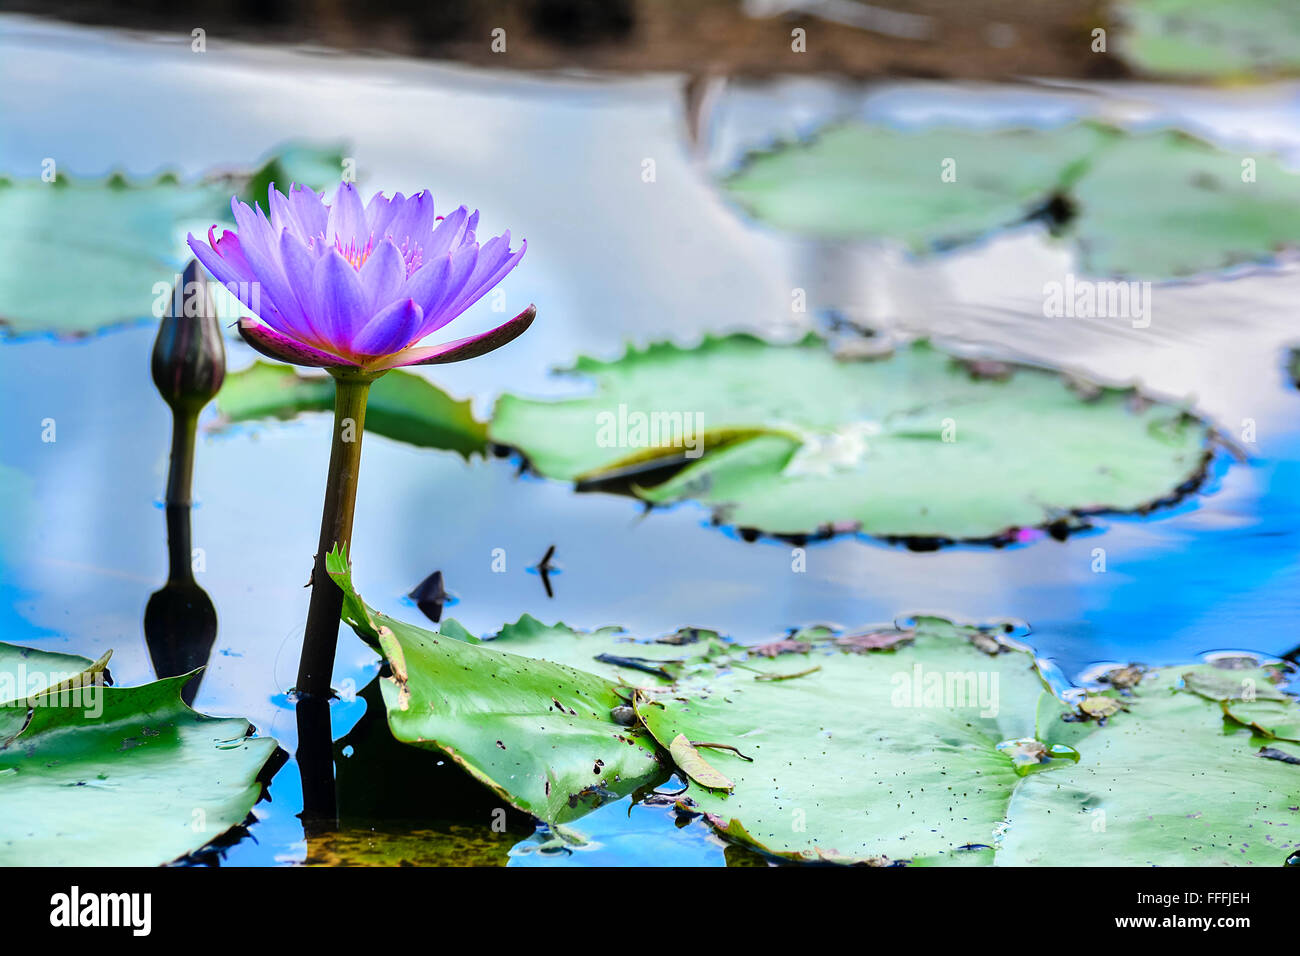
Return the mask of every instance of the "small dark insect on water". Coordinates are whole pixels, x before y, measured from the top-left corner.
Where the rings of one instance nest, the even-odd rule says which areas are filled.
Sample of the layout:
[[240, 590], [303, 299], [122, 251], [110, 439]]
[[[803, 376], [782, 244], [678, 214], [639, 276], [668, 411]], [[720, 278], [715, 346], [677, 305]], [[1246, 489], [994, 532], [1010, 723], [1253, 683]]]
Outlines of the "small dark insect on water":
[[444, 605], [448, 602], [449, 595], [445, 588], [442, 571], [438, 570], [428, 576], [407, 595], [416, 602], [417, 606], [434, 624], [439, 622]]
[[540, 576], [548, 598], [554, 597], [550, 576], [555, 567], [552, 563], [552, 559], [556, 551], [556, 545], [552, 544], [548, 548], [541, 560], [534, 568]]

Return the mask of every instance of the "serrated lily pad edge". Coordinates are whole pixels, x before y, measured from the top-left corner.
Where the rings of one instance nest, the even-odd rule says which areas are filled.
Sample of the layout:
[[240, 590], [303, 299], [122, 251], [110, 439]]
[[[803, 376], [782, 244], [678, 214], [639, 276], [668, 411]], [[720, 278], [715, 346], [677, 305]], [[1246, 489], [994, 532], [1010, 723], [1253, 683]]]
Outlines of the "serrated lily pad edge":
[[[175, 865], [202, 859], [209, 848], [225, 846], [238, 830], [256, 822], [252, 809], [260, 799], [270, 779], [289, 757], [273, 737], [253, 737], [257, 730], [246, 718], [222, 718], [202, 713], [185, 702], [182, 695], [183, 687], [205, 668], [199, 667], [184, 674], [166, 677], [145, 684], [112, 688], [119, 692], [165, 687], [174, 693], [176, 704], [202, 721], [240, 720], [245, 726], [246, 742], [267, 749], [266, 756], [248, 783], [248, 789], [257, 788], [257, 793], [243, 818], [211, 836], [207, 840], [168, 860], [160, 861], [159, 866]], [[111, 649], [96, 660], [85, 659], [88, 663], [80, 672], [71, 675], [59, 683], [31, 695], [23, 700], [27, 705], [27, 716], [19, 730], [0, 741], [0, 749], [6, 748], [19, 740], [28, 729], [40, 698], [54, 695], [102, 680], [107, 671], [107, 664], [113, 653]], [[4, 706], [17, 706], [20, 701], [14, 700]], [[23, 649], [34, 649], [21, 645], [9, 645]], [[74, 655], [63, 655], [71, 659]]]
[[[973, 846], [956, 851], [943, 860], [931, 857], [921, 860], [905, 857], [894, 859], [884, 856], [858, 858], [818, 847], [811, 851], [782, 852], [768, 847], [750, 833], [740, 818], [705, 812], [700, 815], [718, 837], [756, 852], [775, 863], [826, 864], [880, 867], [904, 867], [922, 862], [929, 865], [959, 863], [956, 853], [996, 853], [994, 846]], [[1122, 691], [1092, 682], [1075, 687], [1079, 700], [1065, 700], [1056, 692], [1033, 650], [1018, 640], [1002, 636], [990, 625], [939, 618], [969, 632], [968, 640], [976, 634], [987, 634], [1003, 648], [1027, 655], [1043, 688], [1039, 708], [1045, 700], [1054, 701], [1061, 713], [1076, 712], [1082, 722], [1095, 722], [1081, 712], [1078, 705], [1086, 693], [1105, 695], [1107, 699], [1124, 699]], [[1291, 745], [1300, 742], [1291, 737], [1275, 734], [1234, 714], [1230, 705], [1239, 697], [1217, 700], [1186, 687], [1179, 690], [1220, 704], [1225, 718], [1261, 740]], [[634, 705], [640, 723], [654, 736], [654, 732], [641, 716], [641, 710], [656, 705], [655, 697], [679, 695], [674, 684], [667, 687], [637, 689]], [[1257, 656], [1258, 666], [1273, 671], [1279, 681], [1290, 665], [1286, 661]], [[1163, 671], [1176, 675], [1193, 665], [1183, 664], [1149, 668], [1131, 663], [1125, 667], [1142, 667], [1143, 677]], [[692, 786], [707, 786], [694, 778], [689, 771], [678, 765], [678, 773]], [[871, 654], [894, 654], [902, 645], [866, 651]], [[1282, 694], [1280, 702], [1297, 703], [1294, 696]], [[670, 741], [656, 739], [673, 756]], [[809, 646], [826, 646], [834, 640], [818, 640]], [[1017, 790], [1029, 777], [1021, 777], [1016, 784]], [[1014, 788], [1009, 795], [1009, 803], [1015, 792]]]
[[[747, 542], [768, 539], [799, 546], [848, 534], [867, 542], [882, 542], [915, 551], [932, 551], [959, 544], [980, 545], [1001, 548], [1020, 543], [1023, 531], [1040, 532], [1062, 541], [1072, 534], [1093, 529], [1087, 518], [1107, 516], [1143, 516], [1177, 506], [1204, 488], [1221, 448], [1240, 461], [1246, 457], [1220, 428], [1185, 406], [1181, 414], [1206, 428], [1206, 443], [1200, 460], [1184, 480], [1171, 491], [1136, 508], [1126, 509], [1103, 505], [1071, 507], [1052, 520], [1028, 527], [1009, 527], [991, 535], [971, 538], [917, 535], [875, 535], [861, 531], [860, 522], [846, 522], [823, 526], [813, 533], [799, 534], [776, 533], [737, 525], [727, 520], [725, 504], [711, 506], [688, 498], [659, 505], [634, 496], [648, 510], [692, 504], [709, 510], [711, 525], [730, 530]], [[821, 344], [833, 355], [829, 339], [811, 330], [801, 338], [787, 343], [773, 343], [754, 333], [743, 331], [723, 334], [705, 333], [697, 344], [685, 347], [669, 339], [656, 340], [641, 347], [629, 342], [621, 356], [606, 360], [580, 354], [571, 365], [552, 369], [553, 376], [580, 379], [600, 369], [661, 349], [687, 353], [721, 345], [732, 339], [746, 340], [773, 348], [798, 348]], [[1056, 375], [1067, 387], [1119, 393], [1135, 401], [1147, 401], [1177, 409], [1180, 403], [1148, 395], [1137, 385], [1117, 386], [1094, 381], [1075, 372], [1020, 361], [996, 359], [1011, 375], [1022, 373]], [[488, 447], [498, 455], [516, 454], [523, 470], [538, 477], [554, 481], [533, 466], [525, 449], [495, 440], [491, 429], [501, 400], [512, 396], [508, 392], [496, 398], [488, 424]], [[869, 358], [848, 360], [870, 362], [890, 360], [897, 348], [926, 344], [957, 363], [969, 366], [976, 360], [938, 346], [928, 336], [896, 341], [888, 352]], [[575, 480], [577, 491], [596, 491], [600, 488], [584, 488]], [[566, 397], [547, 399], [561, 404]], [[1089, 397], [1080, 394], [1079, 401], [1087, 402]]]

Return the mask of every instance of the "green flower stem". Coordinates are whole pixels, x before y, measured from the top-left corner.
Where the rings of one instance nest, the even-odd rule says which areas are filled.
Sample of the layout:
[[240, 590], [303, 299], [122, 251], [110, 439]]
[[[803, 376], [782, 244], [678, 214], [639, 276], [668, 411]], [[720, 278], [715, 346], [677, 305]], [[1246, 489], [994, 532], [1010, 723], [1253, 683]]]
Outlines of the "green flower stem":
[[343, 596], [342, 592], [329, 578], [325, 563], [326, 556], [335, 546], [350, 546], [368, 392], [371, 384], [378, 375], [350, 371], [334, 373], [336, 388], [334, 430], [319, 540], [311, 581], [312, 591], [296, 688], [298, 696], [326, 700], [331, 696], [331, 681]]

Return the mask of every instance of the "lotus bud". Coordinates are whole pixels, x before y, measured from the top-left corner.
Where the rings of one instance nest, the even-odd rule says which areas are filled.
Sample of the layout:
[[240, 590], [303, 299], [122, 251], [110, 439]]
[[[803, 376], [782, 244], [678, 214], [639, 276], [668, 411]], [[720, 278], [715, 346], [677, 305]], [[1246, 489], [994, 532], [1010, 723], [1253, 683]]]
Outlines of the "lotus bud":
[[195, 414], [217, 394], [225, 376], [225, 349], [220, 325], [204, 270], [193, 258], [186, 267], [171, 298], [169, 312], [162, 318], [152, 353], [152, 377], [164, 400], [175, 410]]

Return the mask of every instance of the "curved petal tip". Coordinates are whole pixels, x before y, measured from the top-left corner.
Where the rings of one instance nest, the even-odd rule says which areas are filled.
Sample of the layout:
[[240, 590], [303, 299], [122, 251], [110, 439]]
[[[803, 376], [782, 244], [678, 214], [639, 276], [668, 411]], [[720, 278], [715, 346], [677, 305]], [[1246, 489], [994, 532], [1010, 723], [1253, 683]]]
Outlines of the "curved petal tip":
[[417, 365], [445, 364], [475, 358], [502, 347], [521, 335], [529, 328], [536, 316], [536, 306], [531, 304], [522, 312], [502, 325], [487, 332], [435, 346], [409, 348], [390, 356], [377, 367], [390, 368]]
[[315, 348], [283, 335], [264, 325], [242, 317], [238, 324], [239, 334], [253, 349], [266, 356], [284, 362], [300, 366], [325, 368], [340, 367], [357, 367], [355, 363]]

